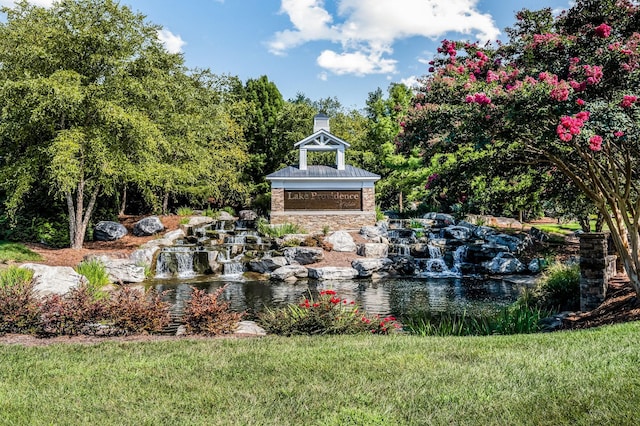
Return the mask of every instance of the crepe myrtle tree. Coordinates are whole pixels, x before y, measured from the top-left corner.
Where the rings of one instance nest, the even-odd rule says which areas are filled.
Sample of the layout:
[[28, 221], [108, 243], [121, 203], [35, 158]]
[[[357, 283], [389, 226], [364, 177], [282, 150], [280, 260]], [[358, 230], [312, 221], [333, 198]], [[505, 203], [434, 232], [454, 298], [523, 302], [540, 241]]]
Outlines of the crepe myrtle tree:
[[500, 153], [492, 158], [506, 166], [524, 156], [526, 163], [535, 168], [549, 167], [562, 173], [591, 201], [604, 218], [634, 289], [640, 295], [639, 225], [640, 217], [640, 92], [640, 11], [637, 3], [625, 0], [577, 0], [574, 6], [554, 17], [550, 9], [518, 12], [515, 26], [507, 30], [509, 42], [483, 45], [444, 40], [414, 100], [399, 141], [405, 148], [428, 147], [430, 151], [453, 152], [463, 147]]

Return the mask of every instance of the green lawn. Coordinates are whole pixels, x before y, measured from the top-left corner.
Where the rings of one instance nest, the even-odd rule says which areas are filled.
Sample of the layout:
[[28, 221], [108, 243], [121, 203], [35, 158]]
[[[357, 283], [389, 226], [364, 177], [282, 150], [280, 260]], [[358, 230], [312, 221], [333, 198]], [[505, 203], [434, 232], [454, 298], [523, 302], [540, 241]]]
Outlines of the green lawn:
[[21, 262], [41, 260], [41, 256], [38, 254], [30, 250], [22, 244], [18, 243], [4, 241], [0, 241], [0, 263], [5, 263], [9, 261]]
[[367, 425], [440, 424], [552, 425], [637, 424], [637, 412], [640, 405], [640, 322], [584, 331], [514, 336], [423, 338], [414, 336], [358, 336], [196, 340], [144, 343], [123, 343], [107, 342], [95, 345], [55, 345], [44, 347], [0, 346], [0, 424], [26, 424], [173, 425], [177, 424], [332, 425], [357, 424]]

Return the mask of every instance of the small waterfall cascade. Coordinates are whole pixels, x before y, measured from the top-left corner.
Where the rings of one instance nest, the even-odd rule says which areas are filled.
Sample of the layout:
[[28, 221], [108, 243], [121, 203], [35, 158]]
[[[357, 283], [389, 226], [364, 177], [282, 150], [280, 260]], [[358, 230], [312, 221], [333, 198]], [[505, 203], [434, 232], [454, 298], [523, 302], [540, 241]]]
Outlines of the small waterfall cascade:
[[216, 274], [221, 275], [226, 278], [239, 278], [245, 272], [248, 252], [266, 251], [270, 249], [270, 243], [264, 243], [257, 231], [253, 229], [254, 221], [237, 221], [237, 228], [234, 221], [227, 220], [216, 220], [210, 223], [190, 228], [187, 236], [176, 241], [173, 246], [165, 247], [158, 253], [155, 265], [155, 278], [159, 279], [182, 278], [189, 278], [201, 275]]

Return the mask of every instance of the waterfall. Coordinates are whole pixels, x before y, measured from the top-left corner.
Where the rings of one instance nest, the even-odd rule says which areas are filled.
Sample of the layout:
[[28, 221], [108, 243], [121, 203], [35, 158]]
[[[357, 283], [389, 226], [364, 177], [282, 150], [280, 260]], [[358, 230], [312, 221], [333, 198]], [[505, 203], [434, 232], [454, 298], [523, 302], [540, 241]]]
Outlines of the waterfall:
[[195, 275], [194, 264], [194, 247], [178, 246], [164, 248], [159, 254], [156, 263], [156, 278], [165, 278], [176, 277], [183, 278], [192, 277]]
[[461, 270], [460, 269], [461, 265], [464, 260], [465, 259], [468, 248], [466, 245], [462, 245], [457, 248], [453, 254], [453, 263], [454, 261], [453, 267], [451, 271], [452, 273], [461, 274]]
[[448, 266], [446, 265], [443, 254], [440, 248], [429, 243], [428, 248], [430, 258], [420, 261], [420, 276], [434, 278], [441, 278], [460, 277], [459, 267], [464, 250], [458, 248], [454, 254], [454, 267], [450, 270]]

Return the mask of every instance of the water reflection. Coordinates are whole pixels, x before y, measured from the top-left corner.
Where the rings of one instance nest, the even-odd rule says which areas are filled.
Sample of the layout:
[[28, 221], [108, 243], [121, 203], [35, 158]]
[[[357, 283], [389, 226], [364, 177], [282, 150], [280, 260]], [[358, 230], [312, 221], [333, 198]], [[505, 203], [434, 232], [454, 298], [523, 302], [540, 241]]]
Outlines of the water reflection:
[[516, 283], [503, 280], [477, 280], [465, 278], [450, 279], [397, 279], [377, 281], [366, 280], [340, 281], [320, 281], [308, 280], [291, 283], [260, 281], [224, 281], [220, 280], [202, 281], [164, 281], [149, 284], [159, 291], [169, 290], [166, 297], [179, 311], [183, 308], [185, 300], [190, 298], [192, 286], [212, 292], [227, 284], [223, 294], [224, 299], [229, 301], [234, 311], [246, 311], [250, 318], [267, 308], [282, 307], [292, 303], [299, 303], [305, 296], [317, 297], [322, 289], [335, 289], [339, 296], [354, 301], [368, 312], [374, 314], [401, 316], [413, 312], [475, 312], [499, 309], [515, 301], [523, 289], [528, 284]]

